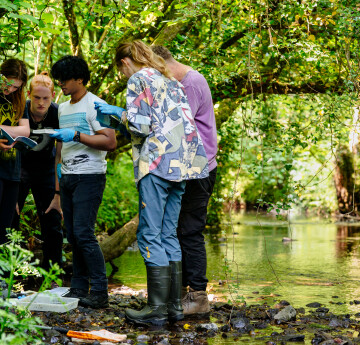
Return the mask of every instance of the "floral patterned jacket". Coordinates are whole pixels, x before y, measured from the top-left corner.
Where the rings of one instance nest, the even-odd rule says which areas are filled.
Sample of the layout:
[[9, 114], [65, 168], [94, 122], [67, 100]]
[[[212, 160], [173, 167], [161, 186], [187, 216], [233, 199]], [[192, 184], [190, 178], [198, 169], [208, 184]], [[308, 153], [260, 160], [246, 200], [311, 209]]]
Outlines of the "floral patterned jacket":
[[184, 88], [178, 81], [167, 78], [158, 71], [152, 68], [144, 68], [131, 76], [128, 81], [126, 99], [127, 104], [126, 125], [128, 130], [131, 134], [133, 160], [135, 181], [139, 182], [144, 176], [150, 173], [170, 181], [183, 181], [183, 180], [204, 178], [208, 176], [208, 162], [204, 147], [194, 121]]

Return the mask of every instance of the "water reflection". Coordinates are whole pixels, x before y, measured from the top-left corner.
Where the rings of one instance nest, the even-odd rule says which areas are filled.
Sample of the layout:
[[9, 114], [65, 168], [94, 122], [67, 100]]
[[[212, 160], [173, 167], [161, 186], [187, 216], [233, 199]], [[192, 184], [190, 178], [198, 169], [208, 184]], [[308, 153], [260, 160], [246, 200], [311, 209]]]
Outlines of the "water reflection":
[[[357, 312], [355, 304], [350, 306], [349, 302], [360, 298], [359, 284], [360, 280], [359, 252], [360, 234], [360, 227], [352, 225], [338, 225], [319, 220], [293, 219], [290, 226], [285, 222], [266, 217], [257, 217], [245, 214], [237, 218], [233, 234], [230, 228], [217, 235], [207, 234], [207, 242], [209, 290], [217, 296], [226, 299], [230, 297], [241, 302], [243, 297], [249, 303], [266, 300], [271, 304], [273, 299], [286, 299], [295, 307], [302, 307], [311, 302], [318, 302], [331, 307], [333, 312]], [[139, 252], [136, 250], [127, 252], [115, 262], [120, 271], [114, 277], [121, 283], [134, 288], [146, 288], [145, 266]], [[292, 242], [282, 242], [283, 237], [292, 238]]]
[[349, 255], [353, 252], [357, 251], [359, 246], [360, 236], [360, 226], [338, 225], [337, 227], [336, 248], [338, 257], [343, 257]]

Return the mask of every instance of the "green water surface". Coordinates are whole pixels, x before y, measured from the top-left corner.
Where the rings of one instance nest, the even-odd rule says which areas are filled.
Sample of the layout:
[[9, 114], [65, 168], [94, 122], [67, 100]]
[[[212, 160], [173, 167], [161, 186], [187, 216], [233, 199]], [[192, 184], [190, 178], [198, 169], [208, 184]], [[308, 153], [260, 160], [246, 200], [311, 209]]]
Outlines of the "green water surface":
[[[360, 235], [360, 224], [338, 224], [327, 220], [293, 218], [290, 222], [280, 221], [268, 216], [245, 215], [233, 217], [233, 228], [228, 223], [218, 235], [206, 234], [206, 243], [208, 262], [209, 293], [217, 300], [228, 300], [245, 301], [250, 304], [267, 302], [270, 306], [281, 300], [288, 300], [295, 308], [304, 307], [311, 302], [318, 302], [329, 308], [334, 314], [347, 313], [354, 314], [360, 312], [360, 305], [349, 303], [354, 300], [360, 300], [360, 257], [359, 253]], [[123, 284], [135, 289], [146, 288], [146, 275], [145, 266], [138, 250], [129, 250], [114, 262], [120, 268], [114, 278], [114, 283]], [[227, 343], [232, 344], [232, 340], [212, 339], [213, 344]], [[294, 240], [290, 242], [282, 242], [285, 237]], [[250, 343], [255, 343], [249, 339]]]

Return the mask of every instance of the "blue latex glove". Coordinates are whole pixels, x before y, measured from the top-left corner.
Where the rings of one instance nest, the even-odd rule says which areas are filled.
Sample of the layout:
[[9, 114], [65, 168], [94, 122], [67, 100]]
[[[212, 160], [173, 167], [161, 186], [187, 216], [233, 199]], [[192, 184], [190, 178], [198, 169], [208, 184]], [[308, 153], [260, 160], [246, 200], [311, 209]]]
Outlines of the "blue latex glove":
[[57, 139], [63, 142], [68, 142], [73, 141], [73, 139], [75, 135], [75, 130], [69, 128], [65, 128], [63, 129], [56, 129], [54, 130], [58, 133], [54, 134], [50, 134], [49, 136]]
[[113, 115], [121, 119], [122, 113], [126, 110], [122, 108], [115, 106], [100, 102], [94, 102], [95, 106], [95, 109], [101, 112], [102, 114], [107, 115]]
[[[97, 113], [97, 119], [101, 125], [101, 126], [114, 129], [119, 131], [124, 136], [129, 140], [131, 140], [131, 135], [127, 130], [125, 125], [121, 123], [121, 117], [122, 113], [126, 110], [120, 107], [109, 105], [105, 103], [98, 102], [94, 102]], [[120, 121], [111, 119], [111, 116], [116, 116], [114, 117], [120, 120]]]

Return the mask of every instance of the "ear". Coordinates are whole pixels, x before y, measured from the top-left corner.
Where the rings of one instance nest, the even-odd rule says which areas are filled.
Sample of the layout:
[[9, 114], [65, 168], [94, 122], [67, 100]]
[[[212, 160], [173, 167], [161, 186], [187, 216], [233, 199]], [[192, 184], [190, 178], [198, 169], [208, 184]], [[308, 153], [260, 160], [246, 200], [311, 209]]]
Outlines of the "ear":
[[83, 78], [80, 78], [76, 80], [78, 83], [79, 84], [83, 84]]
[[129, 60], [128, 62], [129, 58], [128, 57], [124, 57], [126, 58], [121, 59], [121, 63], [127, 66], [128, 68], [129, 66]]
[[52, 98], [54, 98], [56, 93], [54, 92], [56, 91], [53, 91], [52, 96]]
[[29, 90], [28, 89], [27, 94], [27, 95], [29, 99], [31, 94]]

